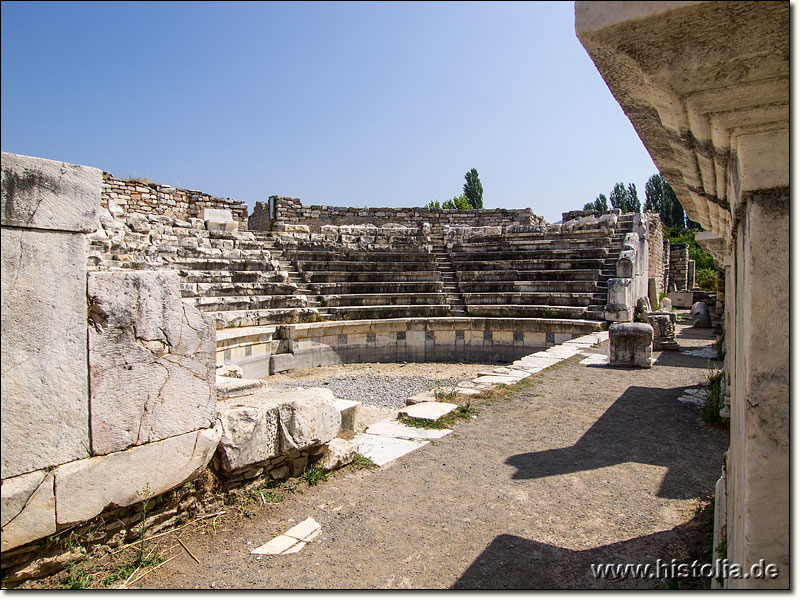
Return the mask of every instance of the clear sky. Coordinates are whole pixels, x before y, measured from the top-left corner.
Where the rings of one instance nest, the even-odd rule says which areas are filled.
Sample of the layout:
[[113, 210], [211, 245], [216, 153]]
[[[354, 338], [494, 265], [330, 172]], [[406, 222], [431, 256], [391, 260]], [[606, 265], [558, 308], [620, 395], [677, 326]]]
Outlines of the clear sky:
[[579, 209], [619, 181], [635, 183], [644, 202], [644, 182], [658, 170], [575, 35], [573, 2], [409, 3], [255, 3], [135, 3], [3, 2], [2, 7], [1, 150], [97, 167], [121, 177], [139, 177], [253, 203], [274, 194], [300, 197], [304, 203], [352, 206], [420, 206], [435, 198], [442, 201], [461, 193], [465, 174], [473, 166], [480, 172], [486, 207], [530, 208], [553, 223], [564, 210]]

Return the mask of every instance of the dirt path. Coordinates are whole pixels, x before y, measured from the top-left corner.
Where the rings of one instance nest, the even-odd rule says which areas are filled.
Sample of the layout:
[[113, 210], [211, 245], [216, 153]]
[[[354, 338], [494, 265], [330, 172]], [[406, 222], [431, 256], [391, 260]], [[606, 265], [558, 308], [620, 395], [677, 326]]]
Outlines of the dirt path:
[[[705, 381], [710, 360], [665, 351], [650, 370], [627, 370], [579, 365], [580, 354], [532, 377], [534, 384], [507, 399], [480, 405], [478, 417], [455, 426], [455, 433], [410, 454], [381, 470], [340, 471], [330, 480], [289, 496], [283, 503], [260, 507], [251, 519], [228, 514], [205, 528], [182, 534], [182, 540], [201, 564], [183, 553], [134, 586], [146, 588], [665, 588], [665, 580], [594, 580], [589, 565], [596, 562], [653, 562], [691, 553], [699, 534], [691, 522], [697, 498], [711, 494], [728, 444], [726, 431], [703, 424], [699, 408], [676, 401], [682, 389]], [[322, 525], [322, 534], [299, 553], [286, 556], [253, 556], [249, 551], [310, 516]], [[678, 339], [684, 347], [711, 345], [711, 331], [681, 329]], [[607, 343], [591, 352], [607, 353]]]

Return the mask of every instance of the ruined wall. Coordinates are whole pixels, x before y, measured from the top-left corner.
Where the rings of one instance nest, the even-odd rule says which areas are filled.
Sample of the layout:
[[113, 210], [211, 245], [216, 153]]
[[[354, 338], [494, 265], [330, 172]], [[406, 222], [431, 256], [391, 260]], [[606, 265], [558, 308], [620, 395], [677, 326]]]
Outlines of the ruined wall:
[[126, 271], [86, 273], [86, 235], [97, 229], [102, 177], [98, 169], [2, 153], [2, 548], [4, 561], [9, 551], [100, 514], [109, 506], [124, 507], [140, 501], [145, 488], [155, 496], [184, 482], [206, 467], [218, 443], [214, 382], [214, 330], [209, 318], [181, 302], [176, 272]]
[[424, 222], [430, 223], [432, 230], [438, 233], [445, 225], [460, 226], [546, 225], [546, 220], [532, 213], [531, 209], [487, 209], [463, 211], [419, 208], [367, 208], [303, 205], [299, 199], [280, 196], [272, 196], [269, 201], [272, 206], [262, 202], [257, 202], [249, 223], [249, 228], [257, 231], [281, 230], [287, 225], [299, 224], [308, 226], [311, 231], [318, 231], [323, 225], [346, 225], [369, 224], [377, 226], [389, 224], [396, 224], [408, 227], [417, 227]]
[[688, 278], [689, 245], [684, 243], [671, 243], [669, 254], [669, 271], [668, 290], [672, 290], [673, 283], [677, 291], [687, 290]]
[[191, 218], [204, 219], [204, 209], [215, 209], [230, 210], [234, 219], [240, 224], [240, 228], [247, 228], [247, 208], [246, 203], [229, 198], [214, 197], [199, 191], [175, 188], [165, 185], [135, 180], [120, 179], [104, 171], [102, 186], [101, 203], [104, 208], [111, 209], [112, 213], [116, 212], [114, 205], [118, 206], [124, 213], [138, 213], [160, 215], [187, 221]]
[[668, 264], [665, 260], [664, 251], [664, 243], [662, 223], [657, 212], [648, 212], [649, 221], [648, 226], [648, 252], [649, 250], [648, 262], [649, 278], [655, 278], [656, 282], [656, 297], [666, 290], [664, 283], [665, 265]]

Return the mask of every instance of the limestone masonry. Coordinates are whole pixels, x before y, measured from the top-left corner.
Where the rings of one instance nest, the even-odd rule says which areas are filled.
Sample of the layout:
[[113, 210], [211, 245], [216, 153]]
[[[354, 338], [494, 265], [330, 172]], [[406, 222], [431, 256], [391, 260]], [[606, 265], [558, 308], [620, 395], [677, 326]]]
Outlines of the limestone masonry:
[[[36, 541], [77, 524], [102, 520], [106, 537], [117, 535], [123, 525], [113, 512], [174, 489], [210, 470], [229, 491], [259, 479], [281, 480], [301, 473], [310, 464], [340, 465], [356, 452], [352, 442], [359, 405], [338, 402], [328, 389], [270, 391], [259, 378], [295, 369], [362, 361], [436, 361], [515, 362], [562, 343], [604, 333], [611, 322], [628, 322], [653, 281], [657, 295], [679, 265], [665, 257], [658, 215], [581, 212], [567, 214], [562, 224], [550, 225], [527, 209], [463, 211], [305, 207], [296, 199], [272, 197], [249, 217], [243, 202], [141, 181], [124, 180], [92, 168], [2, 153], [2, 543], [4, 567], [36, 559]], [[466, 394], [510, 379], [496, 373], [458, 388]], [[671, 328], [665, 327], [659, 340], [668, 344]]]

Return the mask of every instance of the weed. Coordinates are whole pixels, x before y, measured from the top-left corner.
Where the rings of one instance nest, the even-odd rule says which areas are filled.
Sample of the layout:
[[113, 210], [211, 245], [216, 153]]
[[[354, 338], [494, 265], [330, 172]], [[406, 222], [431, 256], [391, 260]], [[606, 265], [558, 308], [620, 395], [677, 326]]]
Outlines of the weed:
[[66, 579], [60, 582], [59, 587], [66, 589], [86, 589], [90, 587], [92, 583], [92, 578], [88, 571], [78, 567], [77, 564], [71, 561], [67, 564], [65, 569], [66, 573]]
[[455, 399], [458, 394], [457, 390], [457, 386], [453, 386], [449, 388], [437, 388], [433, 390], [433, 394], [437, 402], [451, 402]]
[[357, 470], [368, 469], [370, 470], [376, 468], [377, 466], [372, 460], [358, 453], [357, 452], [351, 464]]
[[137, 493], [142, 499], [141, 521], [140, 534], [140, 540], [137, 561], [139, 563], [144, 560], [145, 552], [145, 543], [146, 523], [147, 511], [149, 503], [152, 498], [152, 493], [149, 487], [149, 483], [147, 483], [141, 493]]
[[319, 482], [324, 481], [328, 478], [329, 472], [316, 465], [309, 467], [301, 474], [299, 478], [304, 481], [310, 486], [316, 486]]
[[720, 410], [722, 404], [721, 391], [721, 386], [723, 371], [717, 371], [712, 371], [707, 377], [710, 388], [710, 393], [706, 399], [703, 414], [703, 418], [706, 422], [713, 423], [721, 423]]

